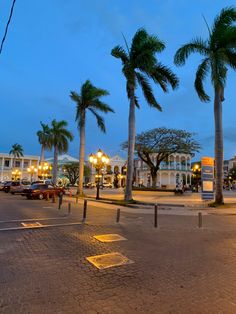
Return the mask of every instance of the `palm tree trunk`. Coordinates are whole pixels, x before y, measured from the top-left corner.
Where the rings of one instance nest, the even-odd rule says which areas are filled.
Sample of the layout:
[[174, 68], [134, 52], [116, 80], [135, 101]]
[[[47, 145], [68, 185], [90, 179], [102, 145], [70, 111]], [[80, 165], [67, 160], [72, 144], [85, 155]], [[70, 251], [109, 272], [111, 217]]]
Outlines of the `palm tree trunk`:
[[83, 195], [83, 187], [84, 169], [84, 165], [85, 147], [85, 118], [84, 116], [80, 126], [80, 144], [79, 169], [79, 183], [77, 191], [78, 196], [79, 195]]
[[44, 162], [44, 154], [45, 148], [44, 150], [44, 145], [41, 145], [41, 149], [40, 162], [39, 164], [42, 165]]
[[215, 91], [214, 107], [215, 129], [215, 184], [216, 191], [215, 196], [215, 203], [219, 204], [223, 204], [224, 203], [223, 194], [223, 139], [222, 118], [222, 108], [223, 92], [223, 88], [217, 88], [216, 86]]
[[134, 158], [135, 138], [135, 105], [134, 92], [134, 88], [132, 88], [131, 91], [130, 101], [129, 116], [128, 137], [128, 151], [127, 172], [127, 178], [125, 192], [125, 201], [131, 201], [132, 199], [132, 188], [133, 180], [134, 162]]
[[57, 176], [58, 160], [58, 147], [56, 146], [54, 146], [54, 153], [53, 168], [53, 179], [52, 177], [53, 184], [56, 184], [57, 182]]

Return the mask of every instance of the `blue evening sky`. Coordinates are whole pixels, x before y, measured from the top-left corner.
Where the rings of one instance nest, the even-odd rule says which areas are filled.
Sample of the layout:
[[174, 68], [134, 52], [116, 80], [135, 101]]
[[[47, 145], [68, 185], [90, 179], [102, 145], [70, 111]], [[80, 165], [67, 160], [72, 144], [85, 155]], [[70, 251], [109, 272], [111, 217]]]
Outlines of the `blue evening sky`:
[[[164, 94], [158, 86], [154, 86], [155, 95], [163, 108], [162, 112], [149, 108], [139, 92], [141, 109], [136, 111], [136, 127], [139, 132], [162, 126], [184, 129], [196, 133], [203, 149], [196, 157], [203, 155], [213, 155], [214, 138], [213, 103], [201, 103], [196, 94], [193, 85], [196, 68], [201, 59], [201, 56], [191, 56], [185, 67], [177, 68], [173, 65], [173, 57], [179, 46], [196, 36], [206, 37], [208, 32], [202, 17], [203, 13], [210, 25], [215, 16], [223, 7], [233, 5], [236, 1], [218, 0], [125, 0], [43, 0], [37, 1], [27, 0], [21, 1], [16, 1], [14, 14], [2, 55], [0, 57], [0, 83], [1, 129], [0, 152], [9, 152], [11, 145], [16, 142], [22, 145], [26, 154], [40, 154], [40, 148], [36, 135], [42, 121], [48, 124], [54, 118], [58, 120], [64, 119], [68, 121], [70, 129], [75, 136], [74, 141], [70, 144], [69, 153], [75, 157], [79, 156], [79, 139], [75, 120], [75, 105], [68, 96], [71, 90], [79, 92], [81, 84], [89, 78], [95, 86], [107, 89], [111, 95], [103, 99], [117, 112], [106, 116], [107, 135], [103, 135], [97, 128], [94, 116], [88, 116], [86, 130], [86, 154], [94, 152], [100, 147], [110, 155], [121, 154], [120, 144], [127, 139], [128, 103], [125, 88], [125, 81], [121, 72], [121, 62], [110, 55], [111, 49], [118, 44], [124, 45], [122, 31], [129, 43], [137, 28], [144, 27], [151, 33], [156, 34], [166, 43], [166, 50], [157, 56], [159, 60], [173, 69], [180, 78], [180, 88], [176, 91]], [[235, 124], [236, 74], [229, 70], [223, 110], [225, 149], [225, 158], [230, 158], [236, 154], [236, 128]], [[12, 0], [0, 0], [0, 33], [2, 37]], [[207, 91], [213, 97], [212, 88], [208, 79], [206, 86]]]

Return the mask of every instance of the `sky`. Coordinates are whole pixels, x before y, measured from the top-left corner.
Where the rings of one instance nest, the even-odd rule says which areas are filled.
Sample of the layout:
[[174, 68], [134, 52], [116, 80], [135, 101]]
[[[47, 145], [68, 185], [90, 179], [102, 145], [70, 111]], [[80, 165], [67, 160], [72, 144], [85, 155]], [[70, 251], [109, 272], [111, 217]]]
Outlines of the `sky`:
[[[75, 105], [69, 96], [71, 90], [79, 93], [81, 85], [88, 79], [96, 86], [108, 90], [110, 94], [102, 99], [115, 110], [115, 114], [110, 113], [105, 116], [107, 134], [102, 134], [98, 129], [94, 117], [89, 115], [86, 124], [86, 156], [100, 148], [111, 156], [118, 154], [125, 157], [125, 152], [121, 151], [120, 144], [127, 140], [129, 103], [126, 96], [125, 81], [121, 71], [121, 61], [111, 56], [111, 49], [118, 44], [124, 46], [123, 33], [129, 44], [138, 28], [144, 27], [150, 34], [156, 34], [166, 45], [166, 49], [157, 56], [158, 60], [169, 67], [178, 75], [180, 82], [178, 90], [166, 94], [156, 85], [152, 85], [157, 99], [162, 106], [163, 112], [150, 108], [145, 101], [140, 91], [138, 91], [141, 107], [136, 113], [136, 129], [137, 133], [160, 127], [184, 129], [196, 133], [195, 138], [200, 142], [202, 149], [193, 159], [199, 159], [201, 155], [214, 156], [214, 146], [213, 90], [209, 80], [206, 81], [206, 89], [211, 97], [211, 103], [202, 103], [197, 96], [194, 87], [194, 76], [202, 56], [196, 55], [191, 56], [184, 67], [177, 68], [173, 63], [174, 54], [179, 47], [198, 35], [206, 39], [208, 32], [202, 15], [210, 25], [223, 7], [236, 5], [236, 1], [218, 0], [112, 0], [42, 0], [38, 1], [26, 0], [17, 0], [12, 20], [0, 60], [0, 152], [8, 153], [13, 143], [18, 143], [23, 146], [25, 155], [41, 154], [36, 132], [40, 129], [40, 121], [48, 124], [54, 119], [68, 121], [68, 127], [74, 135], [74, 139], [69, 148], [69, 154], [75, 157], [79, 157], [79, 136], [75, 118]], [[226, 160], [236, 155], [236, 127], [235, 123], [236, 109], [235, 105], [236, 93], [236, 72], [229, 71], [223, 107], [224, 143], [224, 155]], [[0, 0], [0, 37], [2, 39], [12, 0]], [[53, 152], [47, 152], [47, 156], [51, 156]]]

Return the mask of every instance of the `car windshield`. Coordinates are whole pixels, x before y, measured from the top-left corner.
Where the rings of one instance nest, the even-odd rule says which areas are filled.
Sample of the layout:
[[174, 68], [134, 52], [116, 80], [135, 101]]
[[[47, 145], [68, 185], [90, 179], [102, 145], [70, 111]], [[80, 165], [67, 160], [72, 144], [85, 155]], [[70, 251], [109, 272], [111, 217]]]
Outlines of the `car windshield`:
[[33, 184], [32, 186], [31, 184], [31, 189], [44, 189], [46, 186], [42, 184]]

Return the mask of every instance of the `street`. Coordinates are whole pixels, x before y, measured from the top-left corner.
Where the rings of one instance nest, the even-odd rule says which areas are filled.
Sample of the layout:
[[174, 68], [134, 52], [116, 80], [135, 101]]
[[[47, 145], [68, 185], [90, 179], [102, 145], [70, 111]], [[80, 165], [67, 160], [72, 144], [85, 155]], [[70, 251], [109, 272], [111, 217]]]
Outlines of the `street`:
[[[210, 212], [203, 216], [203, 228], [197, 228], [197, 213], [188, 215], [168, 214], [163, 213], [158, 216], [158, 228], [154, 228], [152, 211], [144, 211], [122, 208], [120, 222], [116, 224], [116, 209], [115, 205], [88, 202], [87, 220], [83, 222], [83, 204], [82, 200], [77, 204], [71, 199], [71, 212], [68, 216], [68, 202], [63, 203], [62, 209], [58, 210], [58, 205], [47, 201], [27, 200], [23, 197], [0, 193], [0, 287], [1, 291], [0, 302], [0, 313], [236, 313], [236, 273], [235, 269], [236, 257], [236, 215]], [[99, 270], [86, 259], [92, 256], [113, 252], [120, 253], [133, 263]], [[99, 242], [94, 235], [117, 234], [124, 237], [126, 241], [108, 242]], [[32, 223], [26, 229], [21, 223]]]

